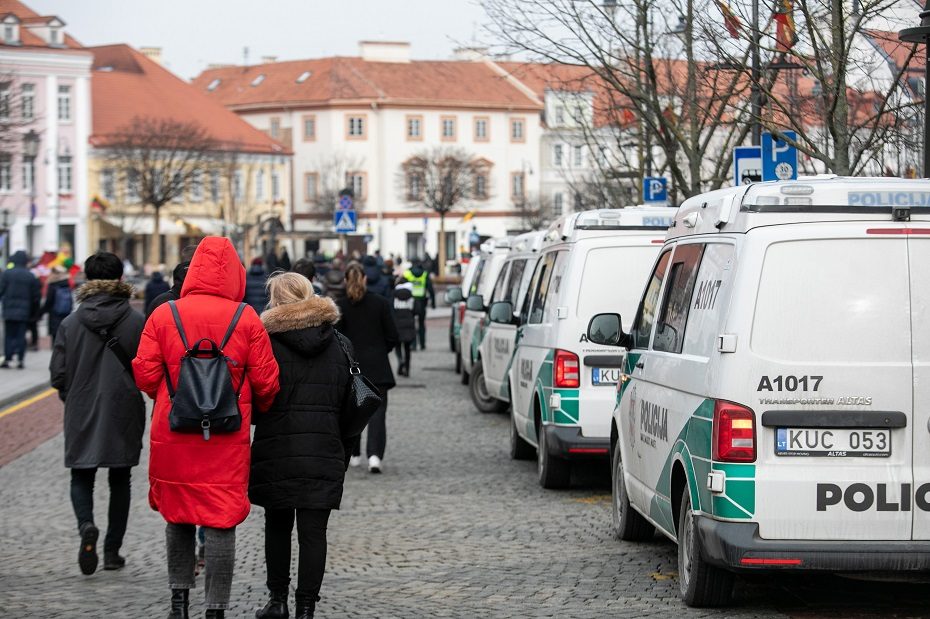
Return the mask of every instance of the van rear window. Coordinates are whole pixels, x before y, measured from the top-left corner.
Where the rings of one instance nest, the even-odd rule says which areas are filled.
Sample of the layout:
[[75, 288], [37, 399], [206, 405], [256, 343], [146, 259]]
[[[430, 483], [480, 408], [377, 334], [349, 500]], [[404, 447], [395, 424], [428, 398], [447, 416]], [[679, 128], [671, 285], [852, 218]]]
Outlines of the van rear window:
[[661, 247], [656, 245], [648, 246], [606, 247], [590, 249], [586, 257], [578, 297], [577, 316], [586, 323], [596, 313], [619, 313], [625, 326], [632, 324], [643, 289]]
[[766, 252], [760, 280], [751, 337], [751, 348], [755, 354], [782, 362], [830, 362], [843, 363], [910, 362], [910, 311], [907, 245], [904, 239], [868, 239], [826, 239], [779, 242], [769, 246]]

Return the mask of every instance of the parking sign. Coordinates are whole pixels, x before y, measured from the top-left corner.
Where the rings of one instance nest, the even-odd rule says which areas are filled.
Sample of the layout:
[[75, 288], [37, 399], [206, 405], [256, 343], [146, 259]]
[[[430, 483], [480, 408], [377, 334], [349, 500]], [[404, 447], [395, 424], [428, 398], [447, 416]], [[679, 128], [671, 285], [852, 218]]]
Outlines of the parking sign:
[[643, 180], [643, 201], [647, 203], [654, 202], [667, 202], [668, 198], [667, 183], [667, 179], [663, 177], [645, 177]]
[[[798, 150], [786, 142], [776, 138], [770, 133], [763, 133], [762, 138], [762, 181], [787, 180], [796, 180], [798, 169]], [[793, 141], [797, 141], [797, 133], [792, 131], [785, 131], [781, 134]]]

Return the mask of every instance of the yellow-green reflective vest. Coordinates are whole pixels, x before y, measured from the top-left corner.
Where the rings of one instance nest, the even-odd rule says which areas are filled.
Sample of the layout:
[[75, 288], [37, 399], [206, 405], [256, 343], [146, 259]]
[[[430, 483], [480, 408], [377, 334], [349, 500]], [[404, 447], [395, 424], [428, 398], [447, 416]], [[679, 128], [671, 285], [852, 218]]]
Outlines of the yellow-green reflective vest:
[[428, 274], [425, 270], [418, 278], [409, 269], [404, 272], [404, 278], [413, 285], [412, 294], [413, 298], [424, 298], [426, 295], [426, 285]]

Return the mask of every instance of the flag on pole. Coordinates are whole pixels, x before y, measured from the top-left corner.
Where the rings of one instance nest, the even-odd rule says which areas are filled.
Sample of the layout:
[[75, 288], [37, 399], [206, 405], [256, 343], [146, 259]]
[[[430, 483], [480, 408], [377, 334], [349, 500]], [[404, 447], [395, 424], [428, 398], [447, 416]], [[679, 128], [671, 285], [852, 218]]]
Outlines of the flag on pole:
[[741, 22], [739, 18], [723, 0], [716, 0], [716, 3], [722, 14], [724, 19], [724, 24], [731, 38], [739, 38], [739, 31], [741, 28]]
[[793, 13], [794, 0], [776, 0], [774, 5], [773, 18], [776, 23], [776, 50], [782, 52], [787, 52], [797, 43], [798, 39]]

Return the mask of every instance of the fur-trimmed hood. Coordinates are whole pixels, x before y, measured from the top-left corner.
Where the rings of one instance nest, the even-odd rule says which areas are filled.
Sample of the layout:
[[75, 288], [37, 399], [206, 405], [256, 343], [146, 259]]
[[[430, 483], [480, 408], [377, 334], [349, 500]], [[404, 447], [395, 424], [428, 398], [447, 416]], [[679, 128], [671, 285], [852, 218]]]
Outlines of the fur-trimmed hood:
[[129, 284], [125, 283], [120, 280], [90, 280], [78, 288], [76, 295], [78, 302], [82, 302], [95, 295], [106, 295], [114, 297], [128, 299], [132, 297], [133, 287]]
[[132, 312], [129, 302], [133, 291], [132, 286], [117, 280], [90, 280], [80, 287], [75, 295], [80, 304], [77, 310], [78, 318], [92, 330], [97, 331], [111, 328], [125, 317], [127, 313]]
[[321, 326], [325, 324], [334, 325], [338, 322], [340, 315], [338, 307], [331, 299], [326, 297], [315, 296], [306, 300], [279, 306], [264, 311], [261, 315], [262, 321], [268, 332], [273, 334]]

